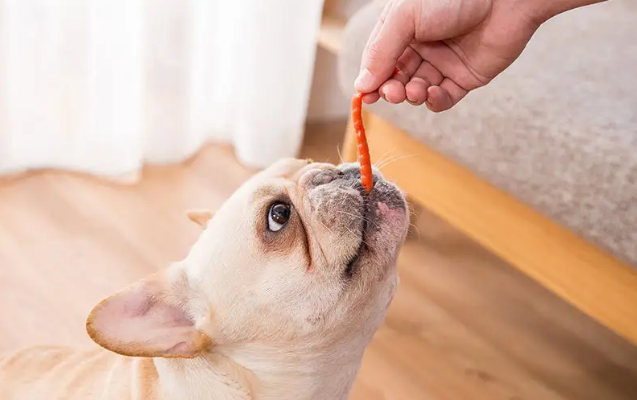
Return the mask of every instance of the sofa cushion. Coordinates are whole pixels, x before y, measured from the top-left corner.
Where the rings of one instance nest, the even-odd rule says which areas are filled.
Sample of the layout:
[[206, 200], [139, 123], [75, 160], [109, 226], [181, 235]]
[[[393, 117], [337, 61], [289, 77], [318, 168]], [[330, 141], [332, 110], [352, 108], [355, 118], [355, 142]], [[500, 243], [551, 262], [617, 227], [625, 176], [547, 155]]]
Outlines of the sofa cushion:
[[[408, 104], [394, 105], [381, 101], [369, 107], [371, 111], [520, 200], [630, 264], [637, 266], [637, 24], [637, 3], [633, 0], [616, 0], [567, 12], [545, 23], [534, 36], [519, 59], [486, 87], [475, 90], [451, 110], [435, 114], [423, 106], [415, 107]], [[348, 22], [339, 59], [340, 84], [346, 94], [352, 93], [364, 45], [385, 2], [373, 2], [362, 9]]]

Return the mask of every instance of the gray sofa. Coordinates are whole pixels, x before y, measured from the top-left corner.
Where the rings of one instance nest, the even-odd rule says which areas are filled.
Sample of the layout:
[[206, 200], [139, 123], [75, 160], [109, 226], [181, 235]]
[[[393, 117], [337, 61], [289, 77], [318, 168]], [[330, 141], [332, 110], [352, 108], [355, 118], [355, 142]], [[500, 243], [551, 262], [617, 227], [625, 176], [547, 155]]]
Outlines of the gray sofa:
[[[539, 29], [520, 58], [490, 84], [471, 93], [453, 109], [437, 114], [408, 104], [394, 105], [381, 101], [370, 107], [371, 111], [451, 159], [555, 221], [633, 266], [637, 267], [637, 0], [614, 0], [565, 13], [549, 21]], [[350, 18], [345, 30], [338, 63], [340, 83], [345, 94], [351, 94], [353, 82], [358, 72], [364, 45], [385, 1], [375, 1], [365, 5]]]

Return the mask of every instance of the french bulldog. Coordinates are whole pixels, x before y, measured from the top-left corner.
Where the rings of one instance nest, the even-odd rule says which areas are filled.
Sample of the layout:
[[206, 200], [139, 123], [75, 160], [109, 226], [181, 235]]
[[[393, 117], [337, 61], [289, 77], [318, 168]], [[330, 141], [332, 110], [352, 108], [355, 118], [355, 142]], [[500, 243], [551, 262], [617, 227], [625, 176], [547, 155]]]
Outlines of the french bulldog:
[[201, 225], [202, 231], [186, 258], [109, 296], [94, 307], [86, 320], [87, 333], [98, 346], [87, 349], [56, 346], [42, 346], [23, 349], [0, 358], [0, 399], [7, 400], [345, 400], [358, 374], [365, 349], [383, 321], [398, 285], [396, 260], [409, 226], [408, 208], [402, 192], [374, 169], [374, 189], [366, 194], [361, 184], [358, 163], [336, 165], [286, 158], [255, 174], [233, 193], [215, 213], [191, 212], [188, 217]]

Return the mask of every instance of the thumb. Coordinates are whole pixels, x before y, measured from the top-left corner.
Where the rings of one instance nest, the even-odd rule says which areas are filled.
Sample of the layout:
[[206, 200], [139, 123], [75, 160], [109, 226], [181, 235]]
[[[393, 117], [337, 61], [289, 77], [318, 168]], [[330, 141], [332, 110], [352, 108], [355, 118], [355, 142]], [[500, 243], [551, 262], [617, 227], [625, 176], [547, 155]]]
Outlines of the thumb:
[[387, 8], [388, 12], [380, 17], [378, 23], [365, 47], [362, 58], [361, 71], [355, 82], [355, 90], [362, 93], [368, 93], [378, 90], [381, 84], [391, 77], [394, 72], [398, 59], [403, 53], [414, 37], [414, 9], [409, 2], [402, 1]]

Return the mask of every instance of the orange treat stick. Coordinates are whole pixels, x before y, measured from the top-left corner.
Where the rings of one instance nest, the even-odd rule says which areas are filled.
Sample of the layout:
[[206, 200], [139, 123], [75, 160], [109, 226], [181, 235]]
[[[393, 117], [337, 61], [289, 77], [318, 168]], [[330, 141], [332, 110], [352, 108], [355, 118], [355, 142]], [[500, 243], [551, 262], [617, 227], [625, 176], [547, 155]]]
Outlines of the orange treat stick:
[[[361, 172], [361, 182], [367, 193], [369, 193], [373, 188], [373, 177], [370, 154], [363, 124], [362, 115], [362, 93], [358, 93], [353, 96], [351, 112], [352, 112], [352, 121], [356, 134], [357, 143], [358, 147], [357, 156]], [[397, 66], [392, 74], [392, 78], [400, 71]]]
[[361, 175], [361, 182], [367, 193], [371, 191], [373, 187], [373, 179], [370, 155], [362, 119], [362, 98], [363, 94], [359, 93], [353, 96], [352, 101], [352, 122], [355, 130], [358, 147], [357, 157], [360, 165]]

